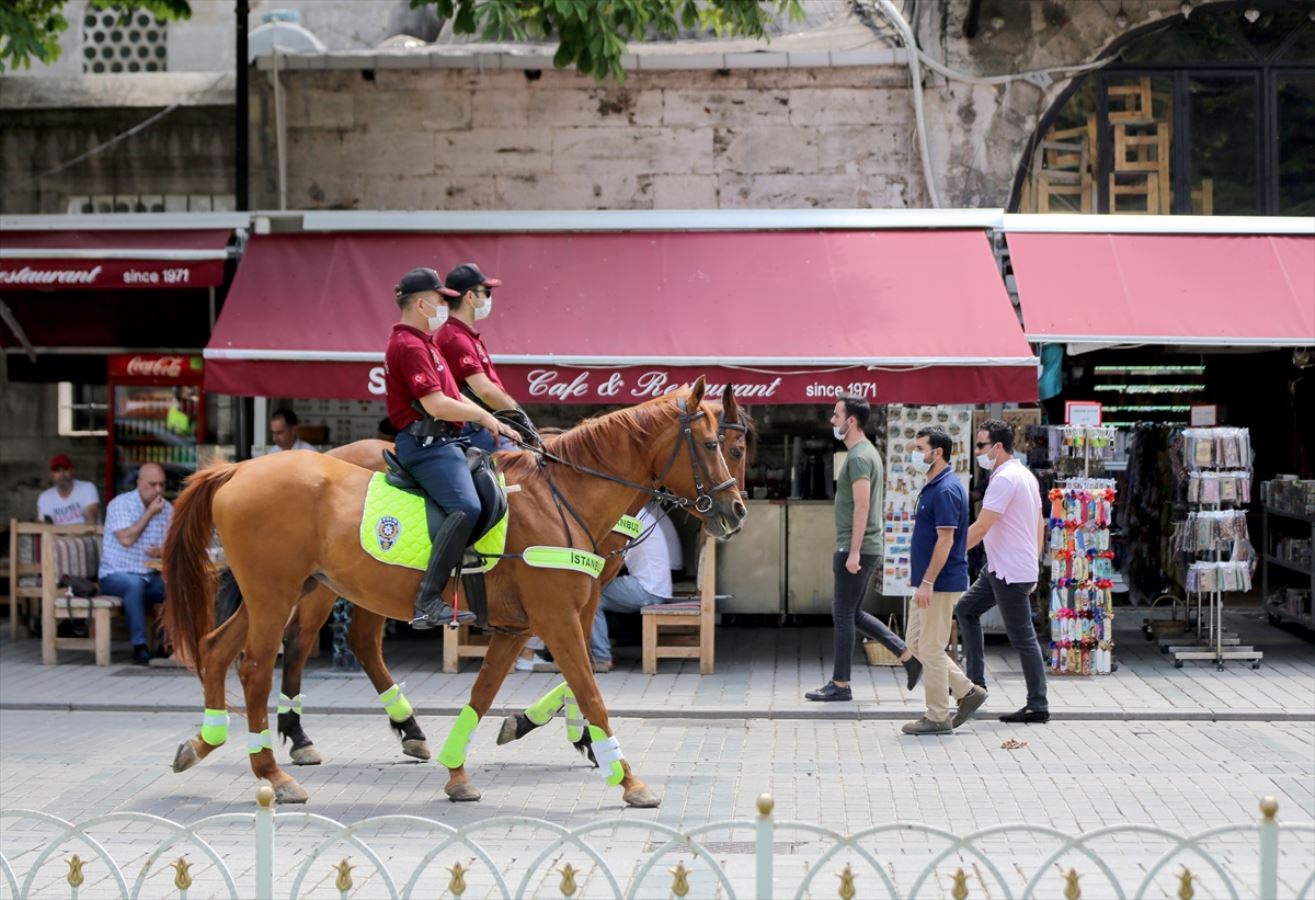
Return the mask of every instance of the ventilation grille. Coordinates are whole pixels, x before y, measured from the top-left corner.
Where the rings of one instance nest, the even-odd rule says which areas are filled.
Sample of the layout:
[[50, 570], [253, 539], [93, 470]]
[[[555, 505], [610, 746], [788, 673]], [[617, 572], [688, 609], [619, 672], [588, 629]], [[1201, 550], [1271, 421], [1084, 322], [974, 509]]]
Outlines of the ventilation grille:
[[83, 73], [159, 72], [167, 70], [167, 37], [166, 24], [149, 13], [137, 10], [126, 15], [121, 11], [89, 9], [84, 18], [83, 39]]

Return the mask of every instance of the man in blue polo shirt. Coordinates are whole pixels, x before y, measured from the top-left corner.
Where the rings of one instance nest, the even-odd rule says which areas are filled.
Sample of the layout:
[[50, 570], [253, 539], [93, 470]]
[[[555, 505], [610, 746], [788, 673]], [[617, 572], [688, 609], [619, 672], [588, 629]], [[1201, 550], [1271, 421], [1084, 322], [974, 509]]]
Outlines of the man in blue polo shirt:
[[[918, 735], [947, 733], [967, 721], [988, 697], [984, 688], [973, 685], [946, 652], [954, 607], [968, 586], [967, 540], [969, 509], [967, 493], [950, 464], [953, 441], [944, 429], [933, 426], [917, 432], [915, 448], [905, 465], [911, 472], [928, 476], [917, 500], [911, 551], [911, 581], [916, 587], [906, 638], [911, 652], [924, 664], [924, 685], [927, 707], [926, 715], [902, 727], [905, 734]], [[948, 694], [958, 699], [958, 710], [951, 721], [947, 699]]]

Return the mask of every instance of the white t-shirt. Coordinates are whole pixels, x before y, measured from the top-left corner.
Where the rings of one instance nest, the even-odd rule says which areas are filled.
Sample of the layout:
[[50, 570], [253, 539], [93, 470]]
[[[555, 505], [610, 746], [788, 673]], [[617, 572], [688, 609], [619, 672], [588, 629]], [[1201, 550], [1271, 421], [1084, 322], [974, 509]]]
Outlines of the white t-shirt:
[[[298, 439], [290, 450], [308, 450], [318, 452], [314, 446], [303, 440]], [[276, 443], [267, 448], [266, 453], [267, 455], [283, 450]]]
[[666, 599], [673, 597], [671, 570], [683, 568], [683, 555], [678, 534], [667, 515], [658, 519], [649, 507], [645, 507], [637, 516], [646, 531], [657, 522], [656, 531], [643, 541], [626, 552], [625, 557], [626, 565], [630, 575], [636, 578], [642, 587], [651, 594]]
[[39, 495], [37, 503], [37, 521], [49, 521], [56, 525], [81, 524], [85, 522], [84, 511], [87, 506], [100, 503], [97, 487], [88, 481], [74, 480], [71, 492], [68, 497], [61, 497], [56, 487], [51, 487]]

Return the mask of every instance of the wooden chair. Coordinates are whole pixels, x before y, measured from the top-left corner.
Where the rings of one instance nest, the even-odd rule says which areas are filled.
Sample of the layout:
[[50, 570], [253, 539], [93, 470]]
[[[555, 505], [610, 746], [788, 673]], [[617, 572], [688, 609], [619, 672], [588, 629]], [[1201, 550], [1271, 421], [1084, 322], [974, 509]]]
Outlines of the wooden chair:
[[[713, 674], [715, 661], [715, 629], [716, 601], [730, 595], [716, 595], [716, 541], [705, 540], [700, 553], [697, 576], [698, 589], [691, 601], [646, 606], [641, 610], [642, 626], [642, 672], [656, 675], [658, 659], [700, 659], [700, 675]], [[667, 642], [663, 642], [662, 629], [679, 629], [685, 633], [667, 636]]]
[[1109, 111], [1108, 118], [1110, 123], [1139, 124], [1147, 125], [1154, 124], [1153, 99], [1150, 76], [1142, 76], [1126, 84], [1108, 85], [1107, 92]]
[[[94, 580], [98, 572], [102, 527], [98, 525], [43, 526], [43, 551], [41, 557], [42, 634], [42, 664], [53, 665], [58, 664], [58, 651], [62, 649], [92, 651], [97, 666], [108, 666], [111, 660], [111, 618], [122, 611], [122, 598], [106, 595], [98, 595], [87, 598], [73, 596], [70, 591], [58, 587], [58, 581], [66, 574]], [[83, 617], [88, 620], [88, 636], [84, 638], [62, 638], [57, 635], [58, 621]]]
[[490, 635], [482, 633], [475, 634], [467, 624], [457, 628], [442, 627], [442, 671], [446, 673], [457, 673], [463, 659], [483, 659], [487, 653]]
[[[1160, 182], [1158, 173], [1152, 172], [1141, 173], [1135, 172], [1129, 173], [1111, 172], [1109, 178], [1110, 213], [1127, 214], [1159, 214], [1161, 210], [1160, 204], [1161, 196]], [[1138, 207], [1129, 208], [1121, 204], [1126, 200], [1140, 201]]]
[[24, 637], [30, 636], [26, 621], [42, 597], [40, 581], [41, 572], [40, 557], [40, 536], [49, 526], [10, 519], [9, 559], [9, 594], [8, 599], [11, 640], [17, 640], [21, 631]]
[[1113, 127], [1114, 147], [1113, 169], [1116, 173], [1131, 172], [1155, 173], [1158, 189], [1157, 205], [1160, 210], [1172, 209], [1170, 167], [1170, 128], [1161, 122], [1151, 126], [1142, 126], [1118, 124]]
[[1193, 214], [1209, 216], [1213, 215], [1213, 178], [1204, 178], [1201, 187], [1191, 190], [1191, 210]]

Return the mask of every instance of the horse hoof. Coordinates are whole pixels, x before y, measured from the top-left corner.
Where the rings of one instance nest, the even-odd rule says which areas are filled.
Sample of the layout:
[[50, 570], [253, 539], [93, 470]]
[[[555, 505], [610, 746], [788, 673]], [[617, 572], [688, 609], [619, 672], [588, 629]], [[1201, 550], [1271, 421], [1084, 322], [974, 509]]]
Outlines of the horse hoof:
[[656, 808], [660, 806], [661, 802], [661, 798], [646, 786], [638, 790], [625, 794], [623, 800], [629, 806], [635, 808]]
[[308, 745], [304, 747], [293, 749], [290, 754], [291, 760], [295, 765], [320, 765], [323, 759], [314, 745]]
[[431, 753], [425, 740], [412, 740], [403, 740], [402, 749], [404, 755], [423, 761], [427, 761], [431, 759]]
[[172, 771], [176, 773], [181, 773], [195, 766], [200, 760], [195, 750], [190, 741], [185, 741], [179, 745], [174, 759], [172, 765]]
[[451, 801], [456, 802], [471, 802], [480, 800], [482, 796], [481, 792], [477, 789], [469, 782], [461, 782], [445, 786], [445, 792]]
[[518, 739], [518, 728], [515, 716], [509, 716], [504, 719], [496, 743], [500, 746], [514, 741]]
[[278, 804], [305, 804], [308, 799], [308, 793], [293, 779], [275, 788], [275, 799]]

